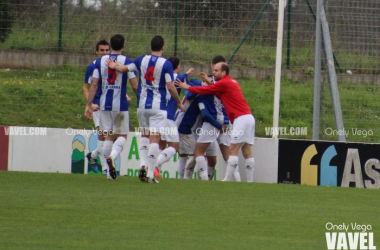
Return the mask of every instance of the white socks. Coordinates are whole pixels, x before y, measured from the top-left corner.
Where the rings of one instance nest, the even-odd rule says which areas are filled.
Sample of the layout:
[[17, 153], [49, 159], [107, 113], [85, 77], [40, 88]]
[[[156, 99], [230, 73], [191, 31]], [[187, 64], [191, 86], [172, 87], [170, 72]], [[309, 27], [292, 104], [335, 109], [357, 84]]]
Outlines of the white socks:
[[172, 147], [168, 147], [159, 154], [157, 161], [157, 166], [160, 171], [161, 169], [162, 164], [163, 164], [167, 162], [176, 154], [176, 150]]
[[239, 167], [237, 167], [233, 175], [235, 181], [237, 182], [241, 182], [241, 175], [240, 177]]
[[204, 156], [199, 156], [195, 158], [195, 159], [197, 166], [197, 173], [200, 178], [200, 179], [204, 180], [208, 180], [207, 168], [207, 164], [206, 160]]
[[105, 158], [108, 158], [106, 157], [110, 156], [112, 150], [113, 142], [114, 141], [106, 140], [104, 142], [103, 149], [103, 153]]
[[140, 165], [142, 166], [146, 166], [146, 162], [148, 154], [149, 144], [150, 143], [149, 138], [143, 137], [141, 137], [140, 142], [139, 152], [140, 158]]
[[254, 158], [249, 158], [245, 160], [246, 174], [247, 178], [247, 182], [253, 182], [254, 168], [255, 162]]
[[190, 157], [186, 165], [185, 170], [184, 179], [191, 179], [194, 171], [196, 161], [195, 163], [195, 161], [194, 156], [190, 156]]
[[103, 171], [107, 170], [108, 172], [108, 165], [106, 161], [106, 157], [104, 155], [104, 141], [98, 141], [98, 145], [99, 157], [101, 164], [102, 168], [102, 172]]
[[97, 157], [97, 156], [101, 155], [101, 151], [103, 148], [104, 141], [100, 141], [98, 140], [97, 144], [97, 148], [93, 151], [91, 153], [91, 158], [96, 159]]
[[238, 169], [238, 156], [229, 156], [229, 158], [227, 164], [226, 172], [224, 180], [227, 181], [233, 181], [233, 175], [236, 170], [237, 167]]
[[183, 157], [179, 157], [178, 170], [177, 169], [178, 173], [178, 177], [179, 179], [183, 179], [185, 174], [185, 168], [187, 161], [187, 156]]
[[214, 173], [215, 167], [212, 167], [208, 166], [208, 178], [209, 180], [213, 180], [214, 176]]
[[157, 158], [159, 154], [159, 144], [155, 143], [153, 143], [149, 145], [148, 156], [147, 160], [148, 172], [147, 177], [151, 178], [152, 180], [154, 177], [154, 170], [157, 162]]
[[122, 152], [124, 145], [126, 142], [126, 138], [122, 137], [118, 137], [114, 143], [113, 142], [112, 150], [110, 154], [110, 156], [114, 159], [115, 159], [119, 156], [120, 152]]

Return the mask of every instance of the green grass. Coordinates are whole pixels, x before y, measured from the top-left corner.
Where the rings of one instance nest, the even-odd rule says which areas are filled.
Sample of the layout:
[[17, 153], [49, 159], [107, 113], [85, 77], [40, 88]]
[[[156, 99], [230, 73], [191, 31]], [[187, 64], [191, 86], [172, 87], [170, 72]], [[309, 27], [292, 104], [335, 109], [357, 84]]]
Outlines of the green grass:
[[[66, 65], [65, 66], [47, 68], [43, 67], [32, 70], [2, 70], [0, 76], [0, 102], [2, 106], [0, 113], [0, 124], [12, 126], [28, 126], [62, 128], [93, 129], [93, 122], [84, 116], [85, 101], [82, 92], [82, 87], [84, 76], [85, 68]], [[380, 115], [379, 87], [373, 84], [360, 84], [349, 82], [343, 82], [338, 84], [345, 129], [356, 129], [373, 132], [366, 137], [350, 135], [346, 140], [356, 142], [380, 142], [380, 129], [377, 125]], [[312, 81], [298, 82], [283, 77], [281, 85], [280, 118], [280, 127], [307, 127], [308, 135], [280, 135], [280, 138], [305, 139], [311, 139], [312, 135], [313, 113], [313, 95], [314, 89]], [[274, 81], [271, 77], [261, 81], [251, 78], [238, 79], [245, 97], [256, 119], [256, 135], [260, 137], [271, 137], [265, 133], [265, 127], [273, 127], [273, 103]], [[336, 140], [337, 136], [324, 134], [327, 128], [335, 129], [335, 124], [329, 90], [325, 83], [323, 89], [321, 111], [321, 128], [320, 139]], [[130, 125], [131, 129], [138, 126], [136, 110], [136, 98], [129, 87], [128, 91], [133, 99], [130, 105]]]
[[380, 205], [377, 190], [348, 188], [316, 187], [293, 185], [225, 182], [189, 180], [165, 179], [159, 184], [150, 184], [142, 183], [135, 177], [120, 177], [115, 181], [109, 181], [103, 176], [95, 176], [68, 174], [34, 173], [0, 171], [1, 186], [0, 227], [0, 249], [82, 249], [227, 249], [326, 249], [325, 230], [326, 223], [341, 224], [357, 223], [372, 226], [376, 246], [380, 246], [380, 221], [375, 213]]

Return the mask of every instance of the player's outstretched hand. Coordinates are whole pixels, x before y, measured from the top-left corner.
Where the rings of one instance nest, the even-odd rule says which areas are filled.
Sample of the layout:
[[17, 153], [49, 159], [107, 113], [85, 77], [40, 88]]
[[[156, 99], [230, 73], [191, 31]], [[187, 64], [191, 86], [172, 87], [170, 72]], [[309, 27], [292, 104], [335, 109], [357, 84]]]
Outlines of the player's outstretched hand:
[[177, 87], [178, 88], [185, 89], [189, 89], [190, 86], [187, 84], [186, 79], [185, 79], [183, 83], [179, 78], [178, 80], [178, 77], [174, 83]]
[[93, 116], [92, 111], [91, 107], [87, 106], [86, 107], [85, 111], [85, 115], [88, 119], [92, 119], [92, 114]]
[[118, 64], [117, 62], [110, 58], [106, 61], [106, 65], [110, 68], [113, 69], [115, 69]]
[[194, 71], [194, 68], [191, 68], [186, 72], [187, 76], [191, 76]]
[[208, 85], [212, 84], [211, 80], [212, 79], [208, 77], [206, 73], [202, 72], [201, 71], [198, 75], [202, 80], [204, 82]]

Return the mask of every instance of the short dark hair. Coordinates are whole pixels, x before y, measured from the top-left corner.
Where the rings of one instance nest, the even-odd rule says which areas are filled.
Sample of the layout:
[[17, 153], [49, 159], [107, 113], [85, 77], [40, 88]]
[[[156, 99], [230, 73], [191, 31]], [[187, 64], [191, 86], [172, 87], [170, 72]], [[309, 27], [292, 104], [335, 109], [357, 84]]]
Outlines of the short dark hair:
[[96, 51], [99, 51], [99, 46], [104, 45], [108, 45], [109, 47], [109, 43], [105, 40], [104, 39], [99, 41], [96, 43]]
[[212, 60], [212, 64], [216, 64], [220, 62], [226, 62], [226, 60], [223, 56], [219, 55], [215, 56]]
[[173, 66], [173, 70], [174, 70], [178, 67], [180, 63], [180, 59], [177, 57], [174, 56], [167, 59], [167, 60], [171, 62]]
[[155, 52], [161, 51], [164, 45], [164, 41], [163, 37], [162, 37], [158, 35], [154, 37], [153, 37], [151, 41], [151, 49], [154, 53]]
[[112, 50], [119, 51], [123, 48], [125, 40], [123, 35], [119, 34], [115, 34], [115, 35], [111, 37], [110, 41], [110, 45], [112, 49]]
[[230, 69], [227, 63], [223, 62], [221, 64], [221, 71], [226, 71], [226, 75], [229, 75]]

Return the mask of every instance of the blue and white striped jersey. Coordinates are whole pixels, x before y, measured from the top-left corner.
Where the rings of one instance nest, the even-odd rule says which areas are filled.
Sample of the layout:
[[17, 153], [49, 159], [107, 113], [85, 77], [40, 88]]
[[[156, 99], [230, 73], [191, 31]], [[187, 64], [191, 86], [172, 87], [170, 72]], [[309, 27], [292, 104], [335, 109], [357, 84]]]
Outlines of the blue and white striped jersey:
[[126, 98], [127, 90], [127, 80], [135, 77], [135, 74], [132, 72], [126, 73], [121, 73], [108, 67], [106, 63], [109, 57], [113, 59], [113, 60], [118, 62], [119, 65], [126, 65], [132, 62], [132, 60], [125, 56], [120, 54], [110, 54], [97, 59], [95, 63], [95, 69], [93, 73], [93, 78], [99, 78], [99, 83], [102, 82], [97, 88], [101, 87], [102, 93], [100, 97], [100, 110], [111, 111], [128, 111], [128, 102]]
[[216, 96], [212, 95], [198, 95], [199, 106], [200, 110], [205, 109], [213, 119], [217, 121], [221, 124], [229, 124], [229, 119], [224, 110], [224, 108], [220, 100]]
[[[177, 109], [177, 103], [171, 95], [169, 91], [167, 89], [167, 119], [175, 121], [175, 117]], [[173, 79], [179, 79], [183, 82], [187, 77], [187, 75], [186, 73], [178, 75], [177, 73], [173, 73], [174, 77]], [[179, 88], [177, 88], [178, 95], [180, 95], [181, 89]]]
[[[223, 104], [220, 99], [215, 96], [214, 97], [214, 102], [216, 110], [218, 115], [222, 114], [223, 116], [224, 122], [220, 122], [223, 124], [227, 124], [229, 124], [229, 119], [226, 112]], [[214, 76], [212, 75], [210, 76], [209, 76], [212, 80], [211, 79], [212, 83], [214, 83], [216, 82]], [[228, 121], [227, 123], [226, 122], [226, 118]], [[220, 123], [219, 119], [218, 120]]]
[[[92, 78], [93, 72], [95, 68], [95, 64], [96, 60], [94, 60], [87, 68], [85, 75], [84, 83], [92, 84]], [[93, 103], [99, 105], [101, 93], [101, 85], [98, 85], [98, 88], [96, 94], [94, 98]], [[101, 84], [100, 81], [99, 84]]]
[[[202, 117], [198, 104], [199, 104], [198, 100], [198, 96], [190, 93], [186, 90], [185, 92], [185, 96], [182, 101], [182, 103], [184, 106], [184, 112], [178, 111], [176, 115], [176, 121], [175, 119], [178, 129], [179, 133], [184, 134], [192, 134], [196, 129], [197, 128], [201, 126], [202, 122]], [[189, 81], [189, 84], [193, 86], [200, 86], [200, 82], [193, 79], [191, 79], [195, 81]]]
[[173, 70], [172, 63], [164, 58], [159, 56], [151, 55], [146, 55], [138, 58], [128, 65], [129, 71], [139, 71], [139, 81], [137, 97], [138, 108], [142, 109], [165, 110], [167, 109], [167, 104], [166, 95], [167, 91], [166, 84], [168, 82], [173, 82]]

